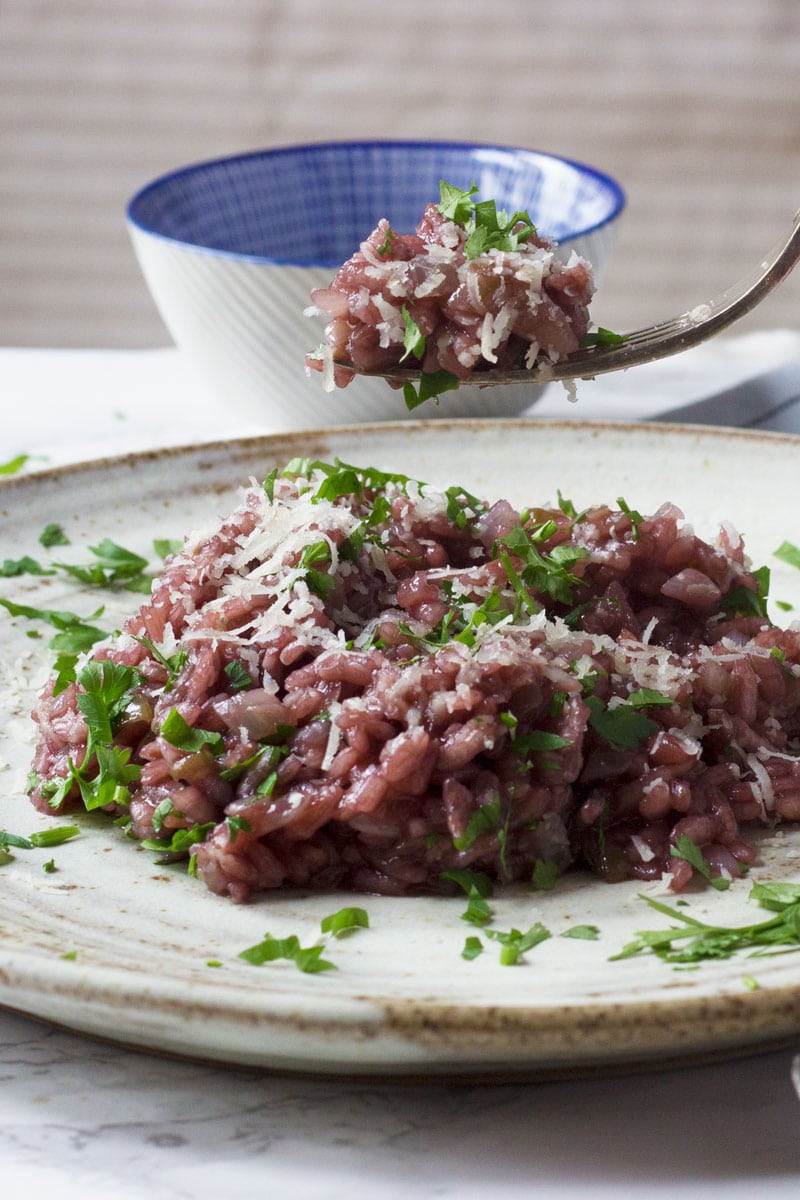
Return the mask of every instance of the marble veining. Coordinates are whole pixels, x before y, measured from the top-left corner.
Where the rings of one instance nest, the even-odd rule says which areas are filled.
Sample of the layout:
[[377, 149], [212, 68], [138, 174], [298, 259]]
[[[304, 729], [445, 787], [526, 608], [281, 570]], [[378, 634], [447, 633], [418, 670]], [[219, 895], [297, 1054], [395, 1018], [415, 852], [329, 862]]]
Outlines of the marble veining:
[[20, 1200], [49, 1187], [62, 1199], [106, 1197], [193, 1200], [220, 1195], [235, 1200], [278, 1194], [297, 1200], [371, 1200], [412, 1195], [422, 1200], [557, 1194], [563, 1200], [585, 1195], [588, 1188], [600, 1198], [630, 1187], [640, 1197], [687, 1196], [702, 1182], [704, 1197], [746, 1195], [745, 1188], [772, 1199], [795, 1196], [800, 1178], [800, 1106], [792, 1082], [792, 1054], [787, 1052], [673, 1072], [544, 1084], [428, 1081], [416, 1084], [285, 1077], [199, 1065], [120, 1049], [59, 1031], [9, 1013], [0, 1013], [0, 1148], [4, 1200]]

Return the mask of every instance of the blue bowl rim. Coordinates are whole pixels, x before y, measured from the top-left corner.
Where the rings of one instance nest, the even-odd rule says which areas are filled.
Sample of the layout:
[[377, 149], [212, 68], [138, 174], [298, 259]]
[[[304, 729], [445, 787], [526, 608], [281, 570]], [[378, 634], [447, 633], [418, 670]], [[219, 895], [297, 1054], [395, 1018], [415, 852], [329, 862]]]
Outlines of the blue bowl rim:
[[178, 179], [218, 166], [267, 157], [276, 157], [302, 152], [350, 147], [421, 148], [500, 151], [534, 156], [563, 163], [601, 182], [614, 196], [613, 208], [602, 220], [571, 233], [564, 241], [571, 241], [601, 229], [619, 216], [626, 206], [626, 193], [620, 184], [609, 174], [579, 160], [537, 149], [496, 143], [426, 139], [346, 139], [292, 144], [254, 150], [197, 161], [157, 176], [135, 192], [126, 206], [125, 215], [130, 225], [144, 234], [194, 252], [230, 260], [255, 264], [319, 268], [339, 267], [340, 263], [289, 259], [244, 253], [200, 245], [164, 233], [142, 221], [136, 214], [136, 208], [149, 194]]

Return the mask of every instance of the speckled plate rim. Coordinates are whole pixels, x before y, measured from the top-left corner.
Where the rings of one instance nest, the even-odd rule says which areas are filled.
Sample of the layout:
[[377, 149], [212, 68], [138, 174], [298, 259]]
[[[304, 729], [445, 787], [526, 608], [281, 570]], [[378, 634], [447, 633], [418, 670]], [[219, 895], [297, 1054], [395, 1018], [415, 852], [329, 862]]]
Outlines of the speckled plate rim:
[[[800, 1036], [800, 973], [753, 991], [674, 997], [668, 984], [656, 999], [612, 1003], [588, 997], [579, 1005], [443, 1003], [426, 996], [411, 1000], [371, 990], [344, 1003], [341, 997], [303, 996], [301, 1012], [282, 993], [240, 996], [227, 985], [209, 981], [178, 997], [173, 983], [100, 966], [76, 973], [73, 966], [0, 944], [0, 1002], [12, 1009], [90, 1034], [144, 1048], [197, 1057], [201, 1043], [185, 1044], [186, 1030], [214, 1027], [214, 1044], [199, 1056], [216, 1061], [317, 1072], [360, 1073], [566, 1072], [656, 1062], [666, 1055], [679, 1062], [700, 1055], [750, 1052]], [[492, 419], [385, 423], [268, 435], [222, 443], [181, 446], [75, 464], [0, 481], [0, 508], [70, 479], [195, 458], [208, 461], [210, 471], [230, 470], [229, 485], [242, 482], [239, 464], [260, 456], [278, 461], [300, 453], [323, 456], [337, 440], [432, 437], [440, 442], [487, 431], [513, 436], [614, 438], [698, 440], [716, 448], [753, 444], [785, 455], [800, 453], [800, 437], [697, 426]], [[285, 1025], [304, 1035], [285, 1048], [279, 1043]]]

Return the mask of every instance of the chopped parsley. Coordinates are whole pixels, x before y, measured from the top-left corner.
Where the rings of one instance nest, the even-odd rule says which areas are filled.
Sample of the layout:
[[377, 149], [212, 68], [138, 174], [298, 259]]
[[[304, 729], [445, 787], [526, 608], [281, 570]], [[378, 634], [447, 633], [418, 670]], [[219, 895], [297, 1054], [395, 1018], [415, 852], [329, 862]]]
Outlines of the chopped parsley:
[[330, 548], [327, 541], [321, 539], [306, 546], [303, 550], [297, 568], [298, 574], [304, 578], [310, 590], [323, 599], [327, 598], [336, 586], [336, 580], [333, 575], [316, 569], [312, 564], [320, 562], [330, 563]]
[[264, 492], [271, 505], [274, 501], [274, 488], [279, 472], [276, 466], [265, 478], [262, 485]]
[[491, 912], [488, 900], [492, 893], [493, 889], [491, 881], [484, 873], [466, 869], [453, 869], [442, 872], [441, 876], [443, 880], [454, 882], [466, 893], [468, 902], [466, 909], [461, 918], [471, 924], [481, 927], [487, 925], [491, 918]]
[[704, 857], [700, 848], [687, 834], [681, 834], [677, 837], [675, 845], [671, 847], [670, 852], [672, 856], [684, 860], [716, 890], [727, 890], [730, 885], [730, 880], [724, 877], [712, 874], [710, 866]]
[[755, 591], [743, 585], [739, 585], [731, 590], [720, 602], [720, 609], [732, 616], [741, 615], [745, 616], [749, 615], [767, 617], [767, 603], [770, 581], [770, 571], [768, 567], [764, 566], [751, 573], [757, 585]]
[[630, 519], [632, 527], [632, 532], [634, 540], [638, 539], [638, 535], [639, 527], [644, 520], [644, 516], [637, 510], [630, 507], [623, 497], [617, 497], [617, 503], [621, 511]]
[[196, 844], [203, 841], [215, 826], [215, 821], [203, 823], [196, 823], [188, 828], [178, 828], [170, 832], [170, 836], [159, 839], [143, 839], [139, 844], [145, 849], [158, 852], [166, 857], [156, 860], [163, 863], [170, 862], [173, 855], [184, 855]]
[[535, 889], [548, 891], [553, 889], [557, 881], [560, 872], [558, 865], [554, 860], [546, 859], [540, 859], [535, 862], [531, 877], [531, 881]]
[[30, 834], [30, 841], [33, 847], [42, 848], [50, 848], [61, 845], [68, 841], [80, 835], [80, 828], [74, 825], [63, 825]]
[[183, 548], [183, 541], [180, 539], [170, 539], [158, 538], [153, 540], [153, 547], [154, 551], [159, 558], [163, 560], [169, 557], [180, 553]]
[[336, 938], [346, 937], [359, 928], [369, 928], [369, 918], [365, 908], [354, 906], [347, 906], [323, 918], [321, 922], [321, 930], [323, 934], [327, 933]]
[[466, 229], [468, 236], [464, 247], [465, 257], [472, 259], [489, 250], [512, 252], [536, 234], [536, 229], [527, 211], [519, 210], [509, 215], [506, 211], [497, 209], [496, 202], [492, 199], [481, 201], [473, 199], [479, 190], [473, 181], [468, 190], [459, 189], [441, 180], [440, 185], [440, 202], [437, 208], [441, 215]]
[[[563, 749], [572, 745], [571, 741], [558, 734], [543, 730], [534, 730], [514, 736], [512, 740], [512, 748], [523, 757], [523, 769], [530, 769], [533, 765], [532, 754], [546, 755], [548, 752]], [[553, 765], [553, 760], [543, 757], [542, 766], [546, 768]]]
[[463, 851], [470, 849], [477, 839], [486, 833], [495, 835], [499, 848], [501, 869], [505, 875], [508, 871], [506, 856], [512, 807], [509, 802], [503, 817], [501, 798], [498, 794], [491, 802], [478, 808], [471, 816], [463, 834], [452, 839], [456, 850]]
[[239, 660], [233, 660], [225, 665], [224, 672], [232, 687], [236, 690], [250, 689], [253, 685], [253, 681], [250, 674], [244, 666]]
[[438, 403], [439, 396], [444, 392], [458, 389], [460, 382], [456, 375], [446, 370], [440, 370], [432, 372], [421, 372], [418, 387], [410, 381], [406, 381], [403, 386], [403, 393], [404, 401], [408, 410], [412, 411], [427, 401], [433, 399]]
[[402, 362], [411, 355], [419, 361], [424, 357], [426, 346], [426, 339], [419, 327], [411, 316], [407, 306], [403, 305], [401, 310], [405, 326], [404, 343], [404, 352], [400, 360]]
[[319, 944], [304, 948], [300, 944], [299, 938], [295, 935], [290, 935], [284, 938], [277, 938], [267, 933], [262, 941], [240, 952], [238, 957], [254, 966], [260, 966], [266, 963], [282, 959], [291, 961], [304, 973], [316, 973], [335, 968], [335, 964], [321, 957], [324, 946]]
[[587, 333], [581, 340], [580, 344], [582, 348], [594, 346], [612, 347], [622, 345], [627, 339], [628, 335], [619, 334], [600, 326], [594, 331]]
[[131, 751], [129, 747], [117, 747], [113, 743], [115, 729], [130, 699], [132, 690], [140, 682], [140, 675], [135, 668], [105, 660], [88, 662], [78, 676], [78, 682], [82, 690], [78, 693], [77, 704], [87, 726], [88, 734], [83, 760], [79, 766], [70, 758], [68, 774], [59, 781], [49, 780], [41, 787], [50, 807], [57, 808], [77, 785], [87, 811], [113, 804], [127, 806], [130, 796], [128, 785], [139, 778], [142, 768], [129, 762]]
[[500, 944], [500, 951], [499, 960], [501, 965], [516, 965], [524, 954], [528, 951], [551, 937], [550, 931], [540, 922], [536, 922], [524, 933], [514, 927], [508, 931], [502, 931], [488, 928], [484, 930], [485, 935]]
[[160, 732], [162, 737], [172, 745], [179, 749], [192, 753], [200, 752], [206, 744], [214, 755], [220, 755], [224, 750], [224, 740], [222, 734], [190, 726], [181, 715], [177, 708], [173, 707], [163, 721]]
[[6, 559], [0, 565], [0, 577], [9, 578], [25, 575], [34, 575], [47, 576], [55, 574], [54, 570], [43, 566], [31, 556], [25, 555], [20, 560]]
[[642, 708], [672, 702], [663, 697], [643, 703], [634, 701], [630, 698], [615, 705], [607, 707], [598, 696], [590, 695], [583, 698], [590, 711], [589, 725], [613, 749], [637, 748], [661, 728], [659, 724], [643, 712]]
[[96, 560], [86, 565], [80, 565], [58, 562], [53, 565], [85, 586], [109, 589], [119, 588], [139, 593], [149, 594], [153, 577], [146, 573], [148, 563], [146, 559], [107, 538], [96, 546], [88, 548]]
[[165, 797], [155, 808], [151, 816], [151, 824], [154, 832], [160, 833], [162, 829], [167, 816], [172, 815], [182, 816], [170, 797]]
[[478, 838], [484, 834], [496, 832], [502, 823], [502, 811], [500, 795], [497, 795], [491, 802], [478, 808], [471, 816], [463, 834], [453, 839], [453, 844], [458, 851], [465, 851], [470, 849]]
[[471, 961], [478, 957], [483, 952], [484, 948], [483, 944], [480, 938], [476, 936], [468, 936], [465, 940], [464, 946], [461, 953], [461, 957], [467, 961]]
[[391, 252], [393, 243], [396, 235], [390, 227], [387, 227], [387, 229], [383, 243], [378, 247], [376, 251], [379, 256], [383, 258], [389, 256]]
[[640, 896], [652, 909], [680, 923], [664, 929], [639, 931], [610, 961], [614, 961], [650, 952], [669, 964], [690, 965], [714, 959], [727, 959], [736, 954], [746, 952], [752, 957], [776, 955], [800, 950], [800, 884], [779, 882], [757, 882], [752, 887], [748, 898], [774, 913], [769, 919], [738, 927], [717, 926], [700, 921], [681, 909], [669, 906], [644, 895]]
[[240, 832], [252, 832], [252, 827], [249, 821], [244, 817], [239, 815], [225, 817], [225, 823], [228, 828], [231, 845], [235, 840]]
[[[550, 537], [555, 531], [554, 522], [547, 522], [532, 531], [517, 524], [500, 543], [513, 553], [521, 562], [521, 571], [513, 569], [508, 580], [518, 593], [520, 600], [529, 608], [531, 591], [547, 594], [557, 601], [568, 604], [572, 602], [573, 588], [581, 582], [569, 569], [577, 562], [589, 557], [589, 552], [585, 548], [566, 543], [561, 543], [548, 552], [541, 551], [538, 546]], [[508, 556], [500, 555], [500, 559], [509, 575]]]
[[5, 462], [0, 465], [0, 476], [13, 475], [21, 471], [32, 456], [26, 453], [22, 453]]
[[[374, 467], [356, 467], [344, 462], [337, 457], [332, 464], [322, 460], [297, 457], [288, 462], [280, 473], [281, 478], [309, 478], [317, 470], [327, 477], [336, 476], [338, 480], [335, 486], [342, 488], [343, 477], [355, 485], [351, 490], [360, 498], [364, 490], [378, 490], [390, 483], [398, 484], [404, 491], [411, 482], [422, 483], [403, 474], [383, 471]], [[332, 498], [326, 490], [330, 485], [323, 481], [313, 499]], [[337, 494], [350, 494], [343, 489]]]
[[775, 557], [787, 564], [797, 569], [800, 569], [800, 547], [788, 541], [783, 541], [779, 547], [773, 552]]
[[58, 631], [47, 645], [56, 652], [54, 695], [58, 695], [71, 682], [75, 681], [75, 666], [79, 656], [89, 650], [98, 641], [106, 637], [108, 632], [89, 623], [101, 615], [103, 608], [97, 610], [87, 618], [65, 611], [36, 608], [0, 598], [0, 605], [6, 609], [12, 617], [20, 617], [30, 620], [40, 620], [50, 625]]
[[[74, 826], [60, 826], [32, 833], [28, 838], [0, 829], [0, 866], [5, 865], [13, 860], [12, 849], [32, 850], [39, 848], [49, 848], [60, 845], [79, 835], [80, 831], [78, 827]], [[53, 859], [43, 864], [43, 870], [49, 873], [56, 869]]]
[[173, 688], [175, 680], [185, 663], [188, 655], [187, 649], [182, 648], [171, 655], [165, 655], [147, 636], [140, 636], [135, 639], [147, 649], [152, 658], [162, 666], [167, 672], [167, 679], [164, 685], [164, 691], [169, 692]]
[[0, 830], [0, 845], [4, 848], [11, 847], [21, 849], [33, 849], [33, 843], [30, 839], [5, 831]]
[[[299, 970], [307, 974], [315, 974], [336, 968], [336, 964], [322, 957], [325, 947], [325, 943], [319, 942], [307, 947], [301, 946], [300, 939], [294, 934], [279, 938], [267, 933], [261, 941], [240, 952], [238, 957], [252, 965], [259, 966], [280, 960], [287, 960], [294, 963]], [[369, 928], [369, 918], [365, 909], [355, 906], [347, 906], [322, 918], [320, 925], [321, 933], [339, 939], [350, 935], [359, 929]]]

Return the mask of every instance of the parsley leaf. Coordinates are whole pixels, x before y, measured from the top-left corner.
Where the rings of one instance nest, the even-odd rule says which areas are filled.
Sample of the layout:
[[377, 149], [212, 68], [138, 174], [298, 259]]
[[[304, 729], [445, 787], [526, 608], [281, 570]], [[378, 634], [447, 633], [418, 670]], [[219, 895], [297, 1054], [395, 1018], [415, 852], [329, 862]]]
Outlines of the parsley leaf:
[[99, 743], [109, 743], [113, 740], [114, 725], [126, 706], [130, 690], [141, 678], [134, 667], [120, 665], [111, 660], [94, 661], [86, 664], [77, 679], [82, 690], [77, 699], [77, 704], [88, 726], [90, 749]]
[[501, 824], [502, 818], [501, 802], [499, 794], [489, 803], [478, 808], [471, 816], [463, 834], [453, 838], [453, 844], [458, 851], [467, 851], [482, 834], [496, 831]]
[[616, 499], [620, 509], [630, 520], [632, 527], [632, 532], [634, 540], [638, 539], [638, 532], [640, 524], [644, 521], [644, 516], [637, 510], [631, 508], [627, 503], [624, 498], [620, 496]]
[[466, 869], [460, 869], [456, 868], [441, 872], [441, 879], [456, 883], [467, 894], [468, 902], [467, 908], [462, 915], [462, 920], [478, 926], [485, 926], [491, 918], [491, 914], [488, 899], [492, 894], [493, 889], [491, 881], [484, 873]]
[[63, 825], [30, 834], [30, 841], [33, 847], [42, 848], [49, 848], [60, 845], [80, 835], [80, 828], [74, 825]]
[[661, 727], [633, 704], [624, 701], [613, 707], [606, 707], [597, 695], [583, 698], [590, 710], [589, 725], [614, 749], [637, 748]]
[[580, 343], [581, 347], [600, 346], [617, 346], [623, 344], [627, 339], [629, 335], [619, 334], [609, 330], [601, 326], [594, 331], [588, 333], [582, 338]]
[[31, 457], [28, 453], [22, 453], [0, 465], [0, 474], [2, 476], [15, 474], [22, 470]]
[[527, 211], [516, 211], [510, 215], [503, 210], [498, 210], [495, 201], [491, 199], [480, 201], [472, 200], [478, 190], [474, 181], [467, 192], [440, 181], [440, 202], [437, 209], [444, 217], [464, 227], [468, 234], [464, 249], [466, 257], [472, 259], [490, 249], [505, 251], [514, 251], [537, 232]]
[[56, 572], [43, 566], [30, 556], [26, 555], [19, 560], [5, 559], [0, 566], [0, 577], [9, 578], [16, 577], [27, 574], [31, 575], [48, 576]]
[[404, 353], [398, 361], [402, 362], [411, 355], [418, 360], [424, 357], [426, 346], [426, 340], [419, 327], [410, 314], [407, 306], [403, 305], [401, 310], [405, 326], [404, 345]]
[[143, 839], [140, 844], [145, 849], [158, 852], [166, 856], [156, 861], [163, 863], [171, 862], [171, 856], [187, 853], [190, 847], [203, 841], [215, 826], [213, 822], [197, 823], [188, 828], [178, 828], [172, 831], [169, 837], [161, 839]]
[[551, 937], [550, 932], [541, 922], [537, 922], [524, 933], [514, 927], [508, 931], [502, 931], [491, 929], [483, 930], [486, 936], [498, 942], [501, 947], [499, 960], [501, 965], [516, 965], [523, 954]]
[[456, 375], [446, 370], [440, 370], [429, 373], [421, 372], [418, 388], [410, 381], [405, 382], [403, 386], [403, 395], [407, 410], [412, 411], [430, 399], [434, 399], [438, 401], [438, 397], [444, 392], [457, 389], [460, 385], [460, 381]]
[[463, 225], [469, 220], [473, 207], [471, 197], [478, 192], [478, 188], [474, 181], [466, 191], [440, 180], [440, 202], [437, 208], [440, 214], [447, 219]]
[[320, 957], [325, 946], [317, 945], [302, 949], [297, 935], [290, 935], [284, 938], [277, 938], [267, 933], [262, 941], [240, 952], [238, 957], [253, 965], [258, 966], [281, 959], [292, 961], [303, 973], [316, 973], [335, 968], [335, 964]]
[[727, 878], [712, 875], [710, 866], [703, 856], [701, 849], [687, 834], [681, 834], [677, 837], [675, 845], [671, 847], [670, 852], [672, 856], [685, 860], [714, 888], [721, 891], [729, 888], [731, 882]]
[[321, 933], [328, 933], [337, 938], [347, 936], [359, 928], [369, 928], [368, 914], [364, 908], [355, 906], [349, 906], [341, 909], [323, 918], [321, 922]]
[[560, 937], [582, 940], [597, 940], [599, 936], [599, 930], [597, 926], [589, 924], [580, 924], [568, 928], [561, 933]]
[[[565, 543], [555, 546], [549, 553], [540, 551], [536, 543], [545, 540], [551, 531], [547, 526], [531, 531], [518, 524], [500, 543], [513, 553], [521, 561], [521, 571], [517, 577], [515, 571], [509, 581], [519, 591], [518, 583], [519, 579], [526, 590], [549, 594], [554, 600], [569, 604], [572, 600], [573, 588], [581, 582], [569, 569], [577, 562], [590, 556], [585, 548]], [[508, 574], [507, 558], [499, 556]]]
[[323, 599], [327, 598], [337, 585], [335, 576], [315, 568], [312, 564], [319, 562], [330, 562], [330, 548], [326, 540], [319, 540], [308, 545], [304, 548], [297, 566], [298, 575], [304, 578], [310, 590]]
[[749, 952], [752, 957], [785, 953], [800, 950], [800, 884], [768, 882], [753, 884], [748, 898], [774, 912], [774, 916], [765, 921], [737, 927], [715, 926], [696, 919], [684, 910], [664, 904], [650, 897], [640, 896], [651, 908], [681, 924], [664, 929], [639, 931], [610, 961], [614, 961], [650, 952], [670, 964], [694, 964], [713, 959], [727, 959], [738, 953]]
[[788, 541], [783, 541], [779, 547], [773, 552], [775, 557], [791, 566], [800, 570], [800, 547]]
[[248, 689], [253, 686], [253, 682], [249, 672], [239, 660], [233, 660], [225, 665], [224, 672], [232, 687], [236, 690]]
[[767, 603], [770, 581], [770, 570], [765, 565], [752, 573], [757, 586], [755, 591], [748, 587], [740, 585], [732, 589], [720, 602], [720, 609], [732, 615], [752, 615], [765, 617], [767, 613]]
[[478, 936], [468, 936], [465, 940], [464, 946], [461, 953], [461, 957], [468, 961], [471, 961], [478, 957], [483, 951], [483, 944]]
[[24, 849], [32, 849], [34, 844], [30, 839], [4, 831], [0, 830], [0, 847], [6, 848], [10, 846], [15, 848]]
[[80, 565], [58, 562], [53, 565], [85, 586], [111, 589], [120, 588], [139, 593], [149, 593], [153, 578], [145, 573], [148, 564], [146, 559], [107, 538], [96, 546], [88, 548], [97, 561], [84, 565]]
[[69, 773], [58, 782], [51, 780], [42, 789], [51, 807], [56, 808], [64, 801], [76, 783], [87, 811], [113, 804], [126, 806], [130, 799], [129, 785], [140, 777], [141, 767], [130, 763], [131, 748], [114, 746], [113, 739], [117, 724], [129, 702], [132, 690], [142, 680], [137, 668], [118, 664], [110, 660], [88, 662], [76, 678], [80, 689], [77, 698], [77, 706], [87, 726], [87, 741], [81, 765], [69, 760]]
[[531, 882], [536, 890], [552, 890], [556, 884], [559, 874], [558, 864], [554, 860], [544, 859], [540, 859], [535, 862], [531, 878]]
[[180, 539], [157, 538], [153, 540], [153, 546], [154, 552], [162, 560], [182, 552], [184, 542]]
[[160, 732], [162, 737], [172, 745], [179, 749], [192, 753], [196, 753], [202, 750], [204, 746], [208, 745], [214, 755], [220, 755], [224, 750], [224, 740], [222, 734], [190, 726], [177, 709], [173, 707], [163, 721]]
[[628, 694], [627, 703], [635, 708], [648, 707], [671, 706], [674, 702], [671, 698], [661, 693], [654, 689], [646, 688], [638, 688]]

